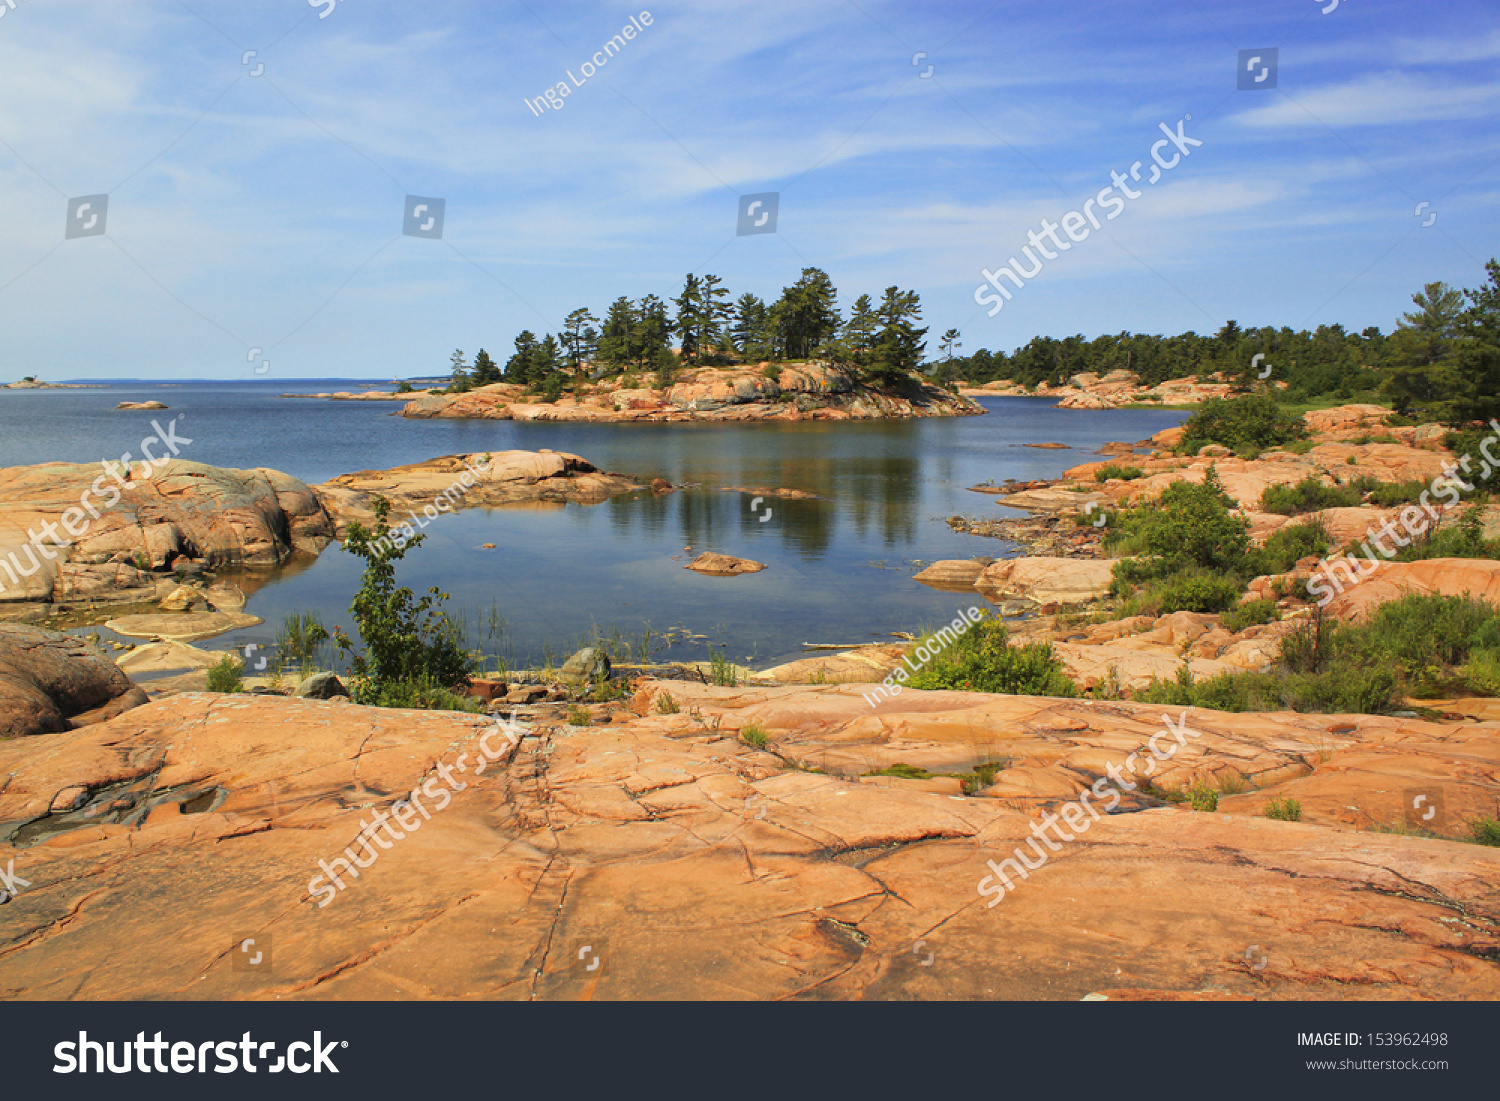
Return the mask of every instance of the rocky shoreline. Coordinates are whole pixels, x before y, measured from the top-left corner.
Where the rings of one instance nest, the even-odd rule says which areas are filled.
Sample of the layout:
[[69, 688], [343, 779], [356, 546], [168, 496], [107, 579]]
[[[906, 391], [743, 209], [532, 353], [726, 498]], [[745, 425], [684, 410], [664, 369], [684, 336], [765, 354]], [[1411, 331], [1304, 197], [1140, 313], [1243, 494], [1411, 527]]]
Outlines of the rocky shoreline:
[[378, 391], [319, 395], [283, 395], [371, 401], [406, 399], [400, 415], [410, 418], [490, 419], [545, 422], [670, 423], [693, 421], [764, 421], [897, 419], [981, 415], [986, 411], [971, 399], [912, 377], [904, 387], [878, 389], [856, 379], [849, 370], [825, 362], [732, 368], [696, 368], [679, 371], [674, 382], [664, 389], [629, 385], [619, 379], [587, 384], [581, 395], [560, 396], [551, 402], [515, 383], [495, 383], [460, 393], [434, 393], [417, 396]]

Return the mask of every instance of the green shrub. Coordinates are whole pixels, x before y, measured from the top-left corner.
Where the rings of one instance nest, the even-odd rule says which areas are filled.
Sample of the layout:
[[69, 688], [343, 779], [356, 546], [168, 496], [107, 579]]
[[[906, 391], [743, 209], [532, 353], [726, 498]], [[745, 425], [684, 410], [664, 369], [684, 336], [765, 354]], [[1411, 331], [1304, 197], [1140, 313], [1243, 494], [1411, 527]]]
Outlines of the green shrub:
[[[1420, 480], [1412, 480], [1398, 483], [1378, 482], [1369, 490], [1371, 504], [1383, 508], [1393, 508], [1418, 502], [1423, 492], [1430, 488], [1430, 483]], [[1433, 499], [1429, 492], [1429, 500]]]
[[781, 373], [781, 368], [774, 365], [768, 365], [761, 369], [761, 374], [767, 379], [773, 381], [779, 381]]
[[664, 691], [658, 700], [657, 708], [660, 713], [664, 715], [676, 714], [680, 712], [680, 708], [671, 693]]
[[1277, 602], [1266, 597], [1235, 606], [1221, 616], [1221, 626], [1233, 633], [1238, 633], [1250, 627], [1262, 625], [1271, 622], [1277, 618]]
[[1253, 394], [1239, 397], [1207, 400], [1184, 424], [1185, 433], [1178, 452], [1193, 454], [1207, 444], [1220, 444], [1232, 450], [1246, 444], [1265, 449], [1307, 438], [1308, 430], [1301, 417], [1293, 415], [1265, 395]]
[[436, 608], [449, 597], [435, 587], [418, 600], [409, 588], [395, 586], [395, 563], [427, 537], [414, 533], [399, 544], [392, 538], [388, 520], [390, 505], [384, 497], [374, 497], [375, 527], [369, 530], [357, 521], [351, 523], [342, 549], [367, 561], [361, 583], [350, 608], [365, 650], [356, 650], [354, 641], [335, 626], [334, 641], [347, 658], [359, 688], [350, 690], [358, 702], [380, 698], [389, 685], [432, 686], [449, 690], [467, 683], [474, 661], [462, 646], [457, 627]]
[[723, 687], [736, 687], [738, 682], [735, 667], [727, 658], [722, 650], [717, 651], [710, 647], [710, 681], [713, 685]]
[[1131, 466], [1123, 466], [1116, 463], [1108, 463], [1095, 472], [1096, 482], [1103, 483], [1112, 479], [1127, 480], [1135, 480], [1144, 476], [1143, 469]]
[[1347, 486], [1330, 486], [1322, 482], [1317, 475], [1310, 474], [1294, 485], [1270, 485], [1264, 489], [1261, 500], [1261, 511], [1289, 515], [1337, 507], [1354, 507], [1362, 504], [1362, 495], [1357, 489]]
[[368, 681], [356, 681], [351, 686], [351, 697], [358, 703], [386, 708], [483, 713], [484, 704], [473, 697], [456, 692], [425, 677], [419, 677], [412, 679], [389, 680], [380, 682]]
[[929, 690], [957, 690], [1072, 698], [1077, 695], [1077, 686], [1064, 674], [1062, 661], [1056, 656], [1050, 643], [1037, 643], [1013, 648], [1008, 644], [1008, 628], [1001, 619], [987, 619], [974, 624], [909, 679], [907, 687]]
[[1301, 806], [1299, 801], [1290, 797], [1277, 797], [1267, 803], [1264, 809], [1264, 813], [1267, 818], [1283, 821], [1296, 822], [1301, 821]]
[[1215, 812], [1217, 809], [1219, 792], [1212, 788], [1201, 784], [1193, 786], [1187, 793], [1188, 802], [1194, 811], [1201, 812]]
[[1105, 539], [1105, 548], [1112, 553], [1133, 554], [1155, 561], [1117, 564], [1115, 578], [1128, 584], [1165, 576], [1193, 566], [1224, 572], [1237, 572], [1243, 567], [1249, 546], [1248, 520], [1230, 513], [1235, 504], [1225, 495], [1215, 470], [1211, 466], [1203, 484], [1180, 481], [1170, 484], [1159, 497], [1119, 514], [1117, 527]]
[[1145, 583], [1130, 595], [1119, 610], [1120, 616], [1143, 615], [1161, 616], [1180, 611], [1211, 614], [1225, 612], [1235, 608], [1244, 590], [1244, 584], [1238, 576], [1199, 569], [1190, 569]]
[[575, 704], [568, 707], [565, 721], [568, 725], [579, 727], [586, 727], [592, 724], [592, 716], [587, 708]]
[[1469, 823], [1471, 838], [1475, 843], [1488, 846], [1500, 846], [1500, 819], [1485, 817], [1473, 820]]
[[1314, 517], [1297, 523], [1287, 524], [1267, 538], [1255, 561], [1257, 575], [1289, 572], [1301, 560], [1308, 557], [1325, 558], [1331, 548], [1331, 541], [1326, 527], [1320, 518]]
[[227, 653], [207, 669], [208, 691], [227, 694], [243, 692], [242, 665], [238, 658]]
[[752, 721], [740, 729], [740, 738], [744, 743], [758, 750], [764, 750], [768, 742], [768, 734], [763, 725], [758, 722]]

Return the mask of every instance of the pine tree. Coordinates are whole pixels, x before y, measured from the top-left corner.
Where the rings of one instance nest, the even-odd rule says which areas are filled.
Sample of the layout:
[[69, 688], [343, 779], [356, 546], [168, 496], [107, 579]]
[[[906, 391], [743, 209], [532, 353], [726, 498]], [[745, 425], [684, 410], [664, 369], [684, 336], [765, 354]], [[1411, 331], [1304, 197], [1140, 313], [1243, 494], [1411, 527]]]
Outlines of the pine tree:
[[917, 328], [915, 323], [921, 320], [920, 298], [916, 292], [902, 292], [895, 285], [887, 288], [876, 312], [881, 327], [877, 338], [872, 365], [868, 373], [872, 381], [885, 386], [895, 385], [903, 381], [920, 365], [925, 347], [926, 328]]
[[764, 302], [754, 294], [746, 292], [737, 300], [729, 335], [734, 347], [747, 358], [753, 360], [768, 359], [771, 355], [768, 310]]
[[655, 295], [648, 295], [641, 299], [636, 321], [631, 334], [631, 358], [635, 365], [642, 370], [659, 369], [661, 350], [671, 354], [670, 340], [672, 329], [666, 310], [666, 304]]
[[566, 317], [563, 340], [574, 375], [575, 394], [581, 392], [585, 364], [595, 353], [600, 335], [592, 326], [599, 322], [585, 307], [573, 311]]
[[772, 308], [776, 323], [776, 332], [779, 351], [789, 359], [807, 359], [838, 330], [839, 316], [836, 306], [836, 291], [826, 273], [816, 268], [806, 268], [793, 286], [784, 289], [781, 299]]
[[679, 335], [681, 357], [686, 360], [691, 360], [699, 354], [706, 320], [705, 314], [702, 282], [690, 272], [686, 277], [683, 292], [673, 303], [676, 308], [676, 318], [672, 329]]
[[538, 344], [534, 334], [529, 330], [523, 330], [515, 339], [515, 352], [507, 362], [504, 373], [505, 381], [519, 384], [528, 385], [533, 381], [534, 366]]
[[701, 337], [702, 346], [706, 348], [723, 349], [727, 338], [729, 322], [733, 319], [735, 311], [730, 302], [730, 292], [718, 276], [710, 274], [703, 278], [701, 297], [703, 305], [703, 331]]
[[450, 357], [451, 369], [451, 380], [449, 391], [457, 393], [467, 392], [472, 386], [466, 369], [467, 365], [465, 353], [461, 350], [456, 349]]
[[482, 347], [475, 357], [471, 379], [475, 386], [484, 386], [501, 381], [502, 377], [500, 369], [489, 355]]
[[841, 359], [858, 367], [867, 367], [872, 360], [880, 323], [869, 294], [858, 296], [853, 306], [849, 319], [842, 325], [837, 344], [837, 353]]
[[601, 362], [613, 370], [622, 370], [633, 362], [633, 334], [638, 318], [633, 302], [628, 298], [622, 296], [616, 299], [611, 305], [604, 320], [598, 342], [598, 356]]

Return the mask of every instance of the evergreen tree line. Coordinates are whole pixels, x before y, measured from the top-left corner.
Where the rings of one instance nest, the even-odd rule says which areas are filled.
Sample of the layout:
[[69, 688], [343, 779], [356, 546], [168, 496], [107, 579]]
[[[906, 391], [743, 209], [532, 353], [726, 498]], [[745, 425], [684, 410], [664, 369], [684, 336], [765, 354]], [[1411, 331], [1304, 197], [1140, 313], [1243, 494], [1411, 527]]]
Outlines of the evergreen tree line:
[[1080, 372], [1102, 375], [1117, 369], [1131, 370], [1148, 386], [1184, 376], [1220, 373], [1247, 389], [1260, 381], [1252, 359], [1262, 352], [1275, 380], [1288, 383], [1278, 399], [1296, 404], [1323, 397], [1343, 399], [1377, 395], [1391, 402], [1398, 413], [1456, 424], [1500, 413], [1500, 267], [1493, 259], [1487, 265], [1488, 283], [1477, 290], [1459, 290], [1437, 281], [1413, 296], [1414, 310], [1403, 314], [1389, 335], [1374, 325], [1354, 334], [1338, 324], [1320, 326], [1313, 331], [1269, 327], [1244, 329], [1231, 320], [1212, 337], [1190, 332], [1171, 337], [1126, 332], [1089, 339], [1081, 334], [1063, 339], [1039, 336], [1010, 354], [980, 350], [967, 357], [949, 356], [938, 365], [938, 381], [961, 379], [976, 383], [1007, 379], [1027, 385], [1059, 385]]
[[523, 331], [515, 338], [514, 352], [502, 367], [482, 348], [470, 367], [461, 349], [451, 356], [452, 393], [498, 382], [519, 383], [554, 400], [571, 381], [576, 391], [588, 377], [653, 375], [656, 387], [669, 386], [679, 365], [718, 366], [765, 361], [769, 364], [823, 357], [854, 368], [864, 381], [883, 386], [900, 385], [922, 365], [927, 329], [921, 326], [921, 305], [918, 293], [889, 286], [877, 304], [868, 294], [857, 297], [846, 319], [837, 306], [837, 292], [826, 272], [810, 267], [771, 304], [748, 292], [733, 300], [719, 276], [687, 274], [681, 295], [667, 302], [652, 293], [637, 300], [622, 296], [611, 303], [602, 321], [585, 307], [570, 312], [559, 335]]

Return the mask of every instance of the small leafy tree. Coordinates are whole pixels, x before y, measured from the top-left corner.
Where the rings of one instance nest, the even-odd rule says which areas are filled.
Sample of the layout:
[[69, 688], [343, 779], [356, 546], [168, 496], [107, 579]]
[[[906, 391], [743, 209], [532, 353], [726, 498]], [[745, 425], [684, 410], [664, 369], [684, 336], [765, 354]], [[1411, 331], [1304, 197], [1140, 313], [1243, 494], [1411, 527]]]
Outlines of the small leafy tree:
[[374, 498], [375, 525], [371, 530], [356, 522], [351, 523], [342, 549], [367, 561], [363, 577], [350, 609], [365, 649], [358, 651], [353, 640], [336, 626], [332, 635], [358, 681], [352, 688], [357, 702], [375, 702], [400, 685], [428, 684], [447, 689], [466, 683], [472, 668], [472, 658], [461, 648], [458, 630], [438, 607], [450, 597], [433, 586], [425, 597], [415, 598], [411, 589], [396, 586], [395, 563], [425, 539], [423, 533], [394, 538], [388, 522], [390, 504], [384, 497]]

